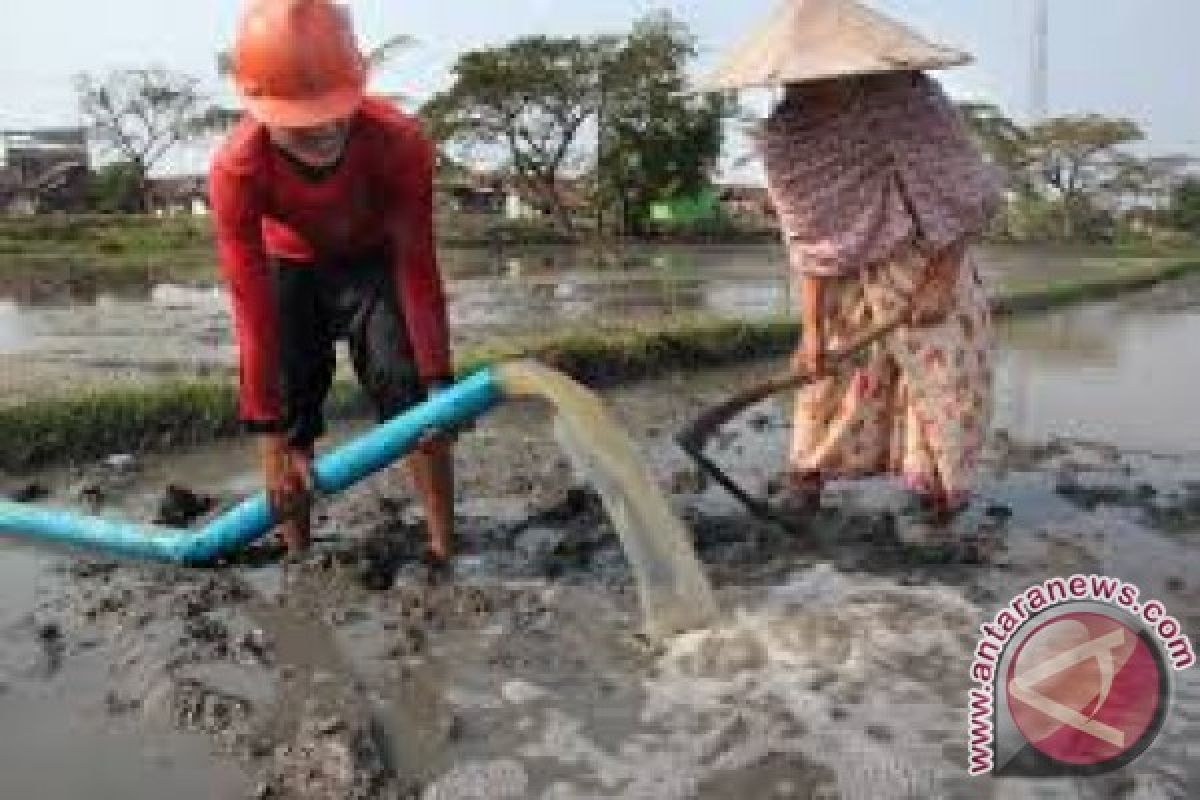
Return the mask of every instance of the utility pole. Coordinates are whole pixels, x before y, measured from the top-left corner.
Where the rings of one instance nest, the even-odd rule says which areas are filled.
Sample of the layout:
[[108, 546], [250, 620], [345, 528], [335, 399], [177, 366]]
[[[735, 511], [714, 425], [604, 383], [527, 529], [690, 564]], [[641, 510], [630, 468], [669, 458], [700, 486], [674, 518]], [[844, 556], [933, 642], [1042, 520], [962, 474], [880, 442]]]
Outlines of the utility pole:
[[1031, 121], [1036, 123], [1045, 119], [1049, 113], [1049, 0], [1035, 0], [1031, 61], [1030, 84], [1030, 109]]

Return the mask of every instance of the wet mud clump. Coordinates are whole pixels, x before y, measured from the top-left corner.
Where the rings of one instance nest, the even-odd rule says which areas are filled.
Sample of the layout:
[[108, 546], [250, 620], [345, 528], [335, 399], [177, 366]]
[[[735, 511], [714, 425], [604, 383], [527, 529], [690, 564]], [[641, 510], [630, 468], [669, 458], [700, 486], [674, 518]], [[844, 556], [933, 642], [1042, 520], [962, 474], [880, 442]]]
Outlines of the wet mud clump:
[[214, 509], [217, 502], [215, 498], [198, 494], [188, 488], [172, 485], [165, 490], [159, 502], [158, 509], [153, 521], [155, 524], [178, 528], [187, 528]]

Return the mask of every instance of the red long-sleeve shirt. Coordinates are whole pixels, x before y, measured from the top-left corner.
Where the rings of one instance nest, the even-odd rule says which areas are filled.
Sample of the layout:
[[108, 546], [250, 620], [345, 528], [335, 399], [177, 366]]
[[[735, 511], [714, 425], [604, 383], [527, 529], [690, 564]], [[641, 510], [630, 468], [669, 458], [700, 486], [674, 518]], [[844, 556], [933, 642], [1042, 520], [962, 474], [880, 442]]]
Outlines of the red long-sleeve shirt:
[[240, 366], [240, 413], [245, 422], [276, 423], [281, 415], [277, 312], [269, 269], [271, 259], [283, 259], [284, 268], [324, 268], [385, 250], [394, 254], [395, 285], [420, 375], [426, 382], [450, 376], [450, 361], [445, 295], [436, 260], [433, 230], [433, 189], [434, 149], [416, 121], [381, 99], [368, 98], [354, 119], [345, 154], [335, 171], [319, 180], [305, 179], [271, 142], [265, 127], [247, 117], [227, 138], [211, 164], [210, 187], [221, 272], [230, 292]]

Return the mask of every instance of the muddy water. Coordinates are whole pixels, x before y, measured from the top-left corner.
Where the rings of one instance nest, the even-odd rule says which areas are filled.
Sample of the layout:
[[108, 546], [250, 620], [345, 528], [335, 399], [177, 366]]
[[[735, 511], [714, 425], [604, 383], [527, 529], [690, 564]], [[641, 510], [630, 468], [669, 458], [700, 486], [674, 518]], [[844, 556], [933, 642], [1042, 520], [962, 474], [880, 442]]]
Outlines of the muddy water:
[[144, 727], [135, 720], [115, 718], [106, 707], [111, 661], [95, 636], [68, 639], [58, 620], [62, 599], [60, 577], [50, 572], [56, 564], [44, 554], [6, 547], [0, 604], [0, 772], [4, 777], [3, 796], [15, 798], [154, 797], [165, 796], [203, 800], [244, 795], [248, 781], [242, 770], [215, 755], [208, 743], [166, 726]]
[[1199, 282], [1185, 281], [1156, 289], [1136, 301], [1098, 305], [1036, 317], [1004, 322], [1003, 326], [1001, 411], [1012, 430], [1027, 438], [1044, 438], [1054, 434], [1103, 440], [1158, 451], [1200, 451], [1200, 416], [1194, 413], [1194, 400], [1200, 392], [1200, 374], [1187, 363], [1200, 339], [1200, 313], [1194, 311]]
[[[261, 755], [241, 762], [257, 783], [294, 790], [307, 769], [318, 774], [312, 797], [377, 796], [417, 785], [428, 798], [1029, 797], [1187, 797], [1197, 778], [1189, 751], [1199, 730], [1200, 692], [1192, 674], [1179, 682], [1172, 721], [1153, 752], [1117, 777], [1086, 782], [970, 782], [963, 778], [962, 701], [974, 626], [1006, 597], [1036, 579], [1070, 570], [1100, 570], [1137, 581], [1195, 629], [1200, 620], [1195, 533], [1163, 534], [1135, 502], [1085, 512], [1054, 492], [1054, 477], [1065, 471], [1133, 498], [1138, 484], [1152, 481], [1166, 497], [1200, 475], [1200, 463], [1083, 444], [1037, 449], [996, 448], [988, 463], [987, 495], [1013, 505], [1016, 515], [1001, 569], [930, 565], [908, 557], [873, 510], [889, 501], [881, 487], [840, 487], [809, 540], [784, 539], [750, 525], [718, 492], [693, 492], [682, 461], [661, 439], [694, 404], [717, 396], [745, 374], [726, 372], [695, 380], [669, 379], [622, 391], [612, 398], [677, 495], [729, 618], [658, 648], [633, 636], [640, 614], [618, 540], [598, 502], [567, 493], [571, 483], [549, 442], [523, 438], [549, 422], [523, 408], [507, 408], [462, 445], [464, 483], [504, 490], [502, 469], [538, 484], [514, 502], [509, 494], [462, 503], [461, 554], [453, 584], [430, 586], [410, 561], [420, 544], [410, 508], [397, 508], [393, 484], [380, 480], [327, 509], [320, 533], [329, 538], [312, 560], [281, 572], [272, 566], [235, 568], [212, 578], [121, 568], [100, 579], [81, 574], [68, 586], [49, 585], [67, 641], [91, 635], [101, 651], [136, 656], [155, 682], [200, 681], [207, 698], [239, 697], [258, 709], [241, 723], [210, 719], [201, 729], [219, 743], [240, 736], [262, 737]], [[765, 464], [779, 456], [783, 409], [769, 406], [737, 428], [718, 456], [751, 482], [766, 479]], [[158, 656], [118, 632], [146, 613], [150, 632], [170, 624], [155, 607], [164, 601], [191, 622], [179, 648]], [[255, 630], [271, 656], [264, 665], [250, 660], [240, 644]], [[120, 698], [136, 693], [122, 673], [99, 672]], [[146, 462], [147, 478], [176, 474], [171, 464]], [[86, 684], [68, 685], [73, 704], [88, 696]], [[375, 786], [374, 794], [340, 793], [348, 786]], [[238, 581], [254, 589], [248, 597], [229, 590]], [[96, 606], [95, 624], [77, 622]], [[208, 650], [214, 637], [232, 652]], [[1192, 516], [1187, 530], [1200, 532], [1200, 517]]]
[[[153, 798], [179, 783], [181, 796], [237, 797], [244, 787], [282, 797], [567, 798], [1185, 798], [1197, 796], [1200, 686], [1195, 670], [1177, 677], [1172, 713], [1161, 739], [1147, 755], [1118, 774], [1084, 781], [970, 781], [965, 776], [965, 695], [976, 627], [1019, 589], [1055, 574], [1098, 571], [1129, 579], [1166, 604], [1194, 637], [1200, 632], [1200, 458], [1190, 454], [1191, 413], [1155, 396], [1140, 397], [1151, 425], [1121, 427], [1123, 394], [1151, 355], [1180, 345], [1173, 332], [1196, 315], [1193, 283], [1008, 329], [999, 424], [1017, 434], [998, 438], [989, 453], [982, 495], [1014, 510], [1003, 548], [990, 567], [931, 563], [900, 545], [883, 512], [898, 500], [884, 484], [838, 486], [806, 537], [785, 537], [751, 522], [717, 490], [703, 486], [669, 438], [694, 412], [772, 365], [666, 377], [607, 396], [691, 530], [726, 617], [715, 626], [657, 645], [636, 635], [640, 620], [634, 578], [599, 499], [580, 489], [549, 435], [547, 414], [520, 404], [502, 408], [460, 444], [460, 552], [452, 581], [432, 580], [415, 561], [421, 546], [420, 515], [399, 483], [385, 476], [320, 509], [320, 545], [310, 560], [281, 568], [268, 550], [211, 574], [104, 564], [3, 546], [4, 638], [0, 715], [13, 714], [13, 695], [46, 703], [18, 720], [57, 743], [58, 770], [19, 772], [37, 796], [86, 796], [55, 788], [87, 785], [99, 730], [75, 722], [90, 711], [132, 739], [112, 738], [124, 793], [88, 792], [87, 797]], [[254, 483], [249, 451], [224, 447], [166, 459], [148, 459], [129, 475], [100, 467], [43, 478], [65, 504], [87, 485], [103, 488], [105, 512], [148, 516], [162, 484], [172, 480], [230, 498]], [[779, 400], [752, 411], [715, 445], [714, 455], [749, 485], [766, 493], [786, 442], [787, 406]], [[6, 734], [0, 741], [0, 760], [20, 770], [27, 750]], [[1062, 331], [1107, 331], [1104, 347], [1079, 346]], [[1086, 401], [1070, 402], [1070, 376], [1091, 371]], [[1116, 444], [1046, 440], [1062, 429]], [[1041, 378], [1020, 384], [1010, 371], [1017, 357]], [[1175, 361], [1154, 379], [1189, 386]], [[141, 756], [150, 741], [174, 767]], [[230, 773], [242, 785], [197, 784]], [[44, 625], [59, 626], [47, 648]]]

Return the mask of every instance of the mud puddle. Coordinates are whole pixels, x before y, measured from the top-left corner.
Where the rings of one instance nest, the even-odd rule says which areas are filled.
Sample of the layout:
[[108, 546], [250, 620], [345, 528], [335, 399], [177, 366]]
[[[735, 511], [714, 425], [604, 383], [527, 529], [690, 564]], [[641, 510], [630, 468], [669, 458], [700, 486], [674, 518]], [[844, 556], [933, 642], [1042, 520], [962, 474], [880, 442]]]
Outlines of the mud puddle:
[[[692, 377], [673, 377], [614, 393], [611, 398], [692, 530], [726, 616], [718, 627], [657, 644], [639, 635], [632, 576], [598, 498], [575, 480], [533, 406], [504, 407], [460, 444], [460, 551], [452, 578], [439, 580], [420, 567], [421, 519], [401, 484], [385, 476], [320, 509], [319, 546], [307, 560], [283, 566], [267, 545], [220, 571], [191, 571], [102, 562], [5, 546], [5, 639], [0, 710], [55, 744], [55, 762], [93, 765], [100, 730], [120, 782], [74, 791], [94, 768], [72, 770], [26, 759], [26, 742], [5, 737], [0, 754], [39, 796], [157, 797], [178, 782], [177, 796], [505, 798], [946, 797], [1188, 797], [1200, 783], [1190, 750], [1200, 733], [1200, 687], [1191, 672], [1181, 676], [1169, 725], [1152, 752], [1119, 774], [1083, 782], [973, 782], [965, 779], [964, 701], [977, 625], [1018, 590], [1047, 577], [1084, 570], [1119, 575], [1164, 601], [1193, 634], [1200, 626], [1200, 459], [1155, 456], [1084, 441], [1025, 442], [998, 435], [988, 462], [984, 498], [1013, 510], [1003, 549], [989, 567], [931, 562], [901, 546], [888, 522], [895, 492], [880, 484], [838, 486], [806, 537], [787, 537], [757, 525], [697, 476], [668, 439], [692, 412], [765, 366]], [[236, 448], [194, 453], [182, 461], [113, 462], [76, 473], [40, 476], [55, 503], [72, 502], [81, 483], [101, 483], [99, 511], [150, 518], [164, 484], [179, 482], [226, 501], [254, 484], [250, 452]], [[767, 492], [787, 434], [784, 402], [755, 409], [716, 444], [714, 454], [757, 491]]]
[[0, 601], [0, 716], [5, 730], [0, 735], [0, 774], [4, 774], [4, 796], [14, 798], [151, 797], [206, 798], [245, 796], [247, 780], [241, 768], [216, 756], [208, 742], [187, 735], [173, 726], [144, 726], [137, 720], [117, 717], [112, 712], [113, 643], [99, 630], [69, 623], [63, 609], [71, 600], [63, 592], [58, 560], [43, 553], [6, 547]]

